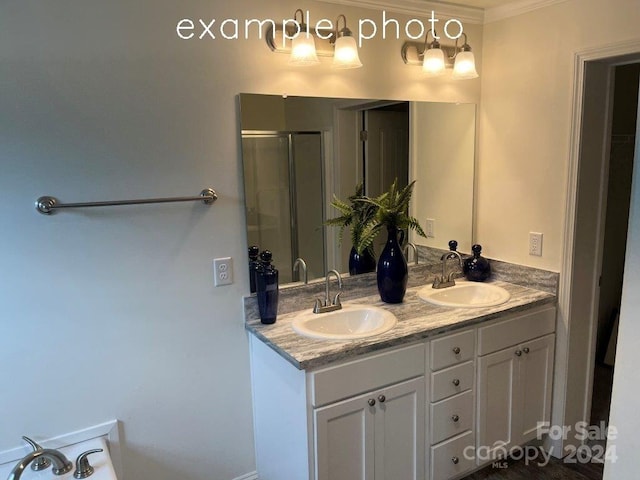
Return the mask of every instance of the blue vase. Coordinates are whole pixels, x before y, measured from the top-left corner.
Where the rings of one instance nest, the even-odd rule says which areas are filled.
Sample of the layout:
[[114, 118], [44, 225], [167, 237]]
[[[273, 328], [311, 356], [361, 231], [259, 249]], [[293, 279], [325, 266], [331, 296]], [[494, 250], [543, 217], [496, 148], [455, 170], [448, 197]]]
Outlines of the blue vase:
[[257, 297], [261, 321], [264, 324], [271, 324], [275, 323], [277, 316], [279, 291], [278, 288], [278, 270], [271, 265], [272, 255], [271, 251], [265, 250], [260, 254], [261, 266], [256, 275], [256, 283]]
[[[388, 238], [385, 246], [379, 258], [377, 268], [377, 280], [378, 290], [382, 300], [387, 303], [402, 303], [406, 291], [408, 278], [408, 270], [407, 263], [398, 240], [398, 236], [399, 230], [395, 227], [388, 227]], [[400, 235], [404, 236], [404, 232], [400, 231]]]
[[373, 272], [376, 270], [376, 261], [372, 249], [370, 248], [365, 249], [362, 254], [358, 254], [354, 246], [352, 248], [349, 257], [349, 271], [350, 275], [355, 275]]
[[468, 281], [482, 282], [488, 279], [491, 274], [491, 269], [489, 261], [481, 255], [482, 246], [478, 244], [472, 245], [473, 256], [468, 258], [464, 262], [463, 271]]

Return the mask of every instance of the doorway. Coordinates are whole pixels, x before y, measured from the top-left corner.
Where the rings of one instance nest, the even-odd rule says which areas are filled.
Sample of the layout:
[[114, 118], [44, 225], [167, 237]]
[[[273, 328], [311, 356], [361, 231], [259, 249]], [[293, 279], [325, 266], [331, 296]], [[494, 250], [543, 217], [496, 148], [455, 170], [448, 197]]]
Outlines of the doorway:
[[[599, 284], [599, 292], [593, 382], [591, 401], [590, 424], [598, 426], [608, 426], [615, 361], [615, 354], [625, 261], [634, 159], [636, 123], [638, 106], [638, 92], [640, 84], [640, 63], [614, 66], [613, 108], [611, 122], [608, 173], [601, 272]], [[589, 441], [590, 446], [599, 445], [604, 448], [607, 441], [603, 438], [594, 438]]]

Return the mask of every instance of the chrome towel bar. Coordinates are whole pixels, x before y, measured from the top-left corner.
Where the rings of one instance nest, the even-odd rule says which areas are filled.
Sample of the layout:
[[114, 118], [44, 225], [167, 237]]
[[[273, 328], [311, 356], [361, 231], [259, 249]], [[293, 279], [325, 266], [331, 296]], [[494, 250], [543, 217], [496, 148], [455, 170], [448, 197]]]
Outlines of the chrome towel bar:
[[37, 210], [42, 214], [51, 214], [55, 209], [111, 206], [145, 204], [197, 201], [202, 201], [204, 204], [209, 205], [216, 201], [218, 197], [215, 191], [210, 188], [202, 190], [199, 196], [154, 198], [148, 199], [124, 200], [74, 203], [60, 203], [55, 197], [49, 196], [43, 196], [37, 199], [35, 205]]

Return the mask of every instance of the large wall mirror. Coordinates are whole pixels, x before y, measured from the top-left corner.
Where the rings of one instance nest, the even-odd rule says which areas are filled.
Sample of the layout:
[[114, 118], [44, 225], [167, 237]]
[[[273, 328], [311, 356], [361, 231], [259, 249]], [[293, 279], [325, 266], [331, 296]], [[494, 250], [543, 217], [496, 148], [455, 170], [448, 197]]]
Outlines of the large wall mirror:
[[[299, 281], [299, 273], [292, 270], [296, 258], [303, 258], [307, 264], [309, 280], [322, 277], [329, 269], [348, 272], [348, 254], [351, 247], [347, 231], [340, 246], [336, 228], [324, 226], [324, 221], [339, 214], [330, 204], [334, 196], [345, 200], [355, 192], [356, 185], [363, 183], [367, 195], [374, 196], [386, 191], [395, 179], [401, 184], [416, 180], [410, 211], [427, 231], [427, 221], [430, 226], [429, 239], [413, 235], [409, 240], [420, 246], [446, 249], [449, 240], [457, 239], [460, 251], [469, 252], [473, 239], [473, 219], [476, 111], [474, 104], [393, 101], [385, 100], [301, 97], [251, 94], [240, 94], [240, 119], [248, 244], [271, 250], [282, 284]], [[382, 247], [375, 246], [376, 254]]]

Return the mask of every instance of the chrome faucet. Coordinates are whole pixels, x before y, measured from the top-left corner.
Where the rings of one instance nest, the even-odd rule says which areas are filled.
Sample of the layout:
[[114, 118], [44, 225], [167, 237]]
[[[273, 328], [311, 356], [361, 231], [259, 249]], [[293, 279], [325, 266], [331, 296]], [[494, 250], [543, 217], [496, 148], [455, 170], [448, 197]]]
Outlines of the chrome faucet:
[[442, 256], [442, 274], [440, 277], [436, 276], [433, 283], [432, 288], [439, 289], [454, 286], [455, 282], [454, 277], [457, 271], [453, 270], [447, 274], [447, 260], [457, 258], [459, 266], [462, 270], [463, 265], [462, 258], [460, 254], [456, 251], [449, 251]]
[[295, 272], [297, 268], [299, 272], [301, 268], [302, 270], [303, 276], [303, 280], [304, 284], [308, 284], [308, 280], [307, 265], [303, 258], [297, 258], [294, 263], [292, 269]]
[[[335, 270], [330, 270], [327, 274], [325, 280], [325, 297], [324, 304], [320, 299], [316, 299], [313, 311], [313, 313], [324, 313], [342, 309], [342, 306], [340, 300], [340, 296], [342, 292], [342, 280], [340, 274]], [[334, 297], [332, 301], [330, 298], [329, 290], [330, 276], [333, 274], [337, 278], [339, 291]]]
[[414, 264], [418, 266], [418, 261], [419, 259], [416, 245], [412, 242], [408, 242], [405, 246], [406, 252], [406, 258], [408, 262], [408, 256], [410, 246], [413, 250], [414, 256]]
[[9, 475], [7, 480], [19, 480], [24, 471], [31, 462], [40, 458], [41, 457], [51, 460], [52, 464], [52, 473], [55, 475], [63, 475], [72, 470], [73, 466], [71, 462], [62, 453], [57, 450], [51, 449], [44, 449], [31, 452], [18, 462]]

